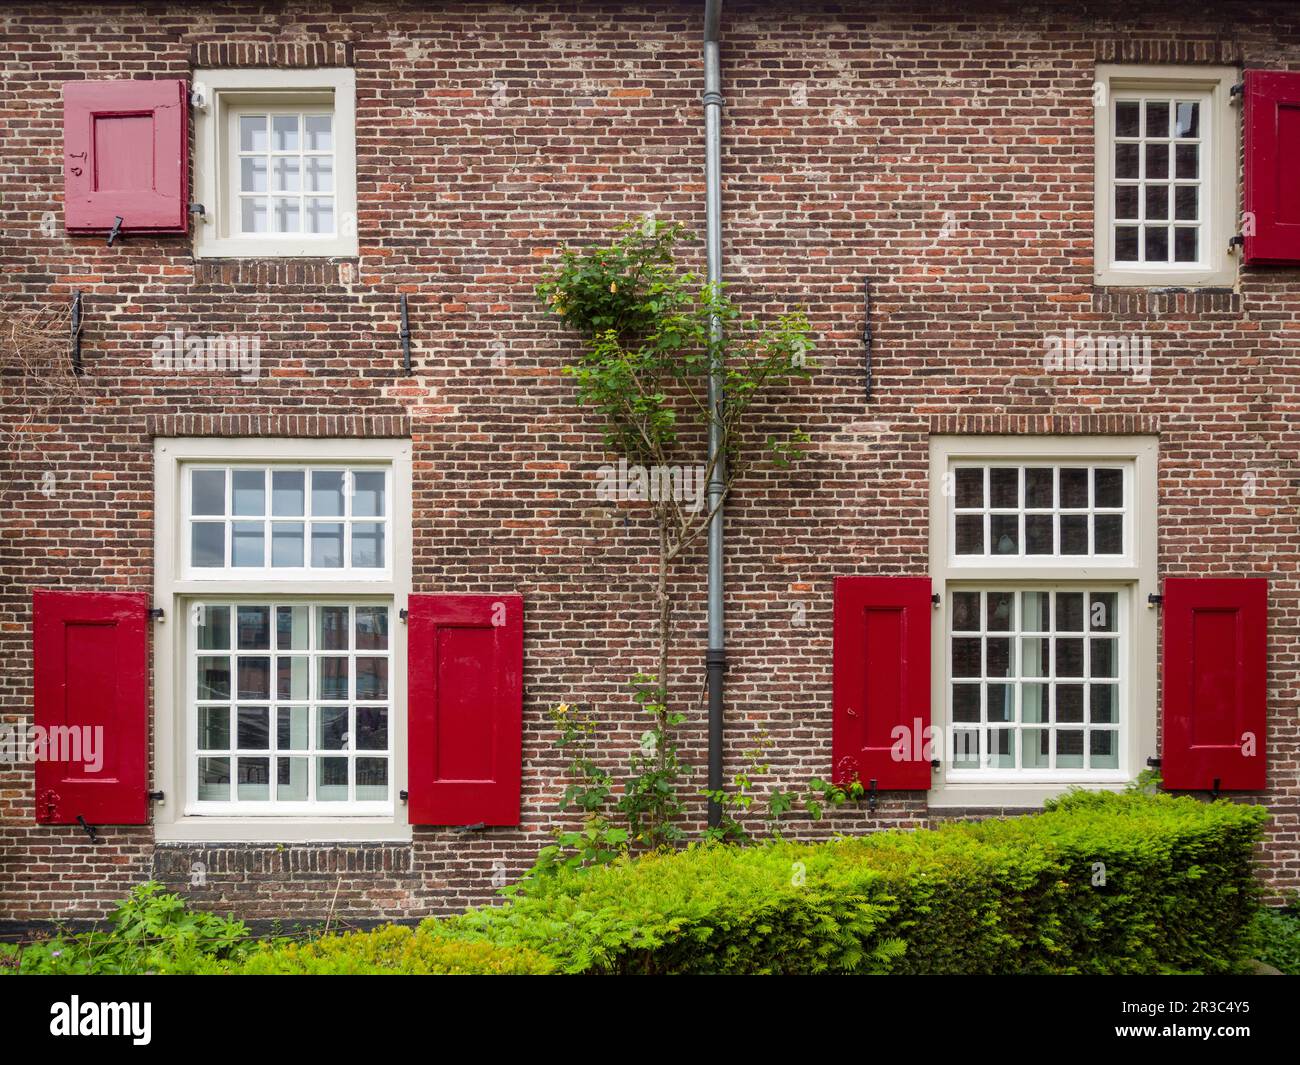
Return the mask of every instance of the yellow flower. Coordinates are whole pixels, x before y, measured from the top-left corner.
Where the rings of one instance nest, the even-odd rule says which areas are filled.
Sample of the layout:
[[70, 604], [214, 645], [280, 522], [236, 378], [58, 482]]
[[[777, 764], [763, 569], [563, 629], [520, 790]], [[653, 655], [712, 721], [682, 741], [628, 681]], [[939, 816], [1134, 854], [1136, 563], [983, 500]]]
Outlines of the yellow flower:
[[616, 293], [617, 289], [617, 285], [616, 282], [611, 282], [610, 289], [610, 293]]

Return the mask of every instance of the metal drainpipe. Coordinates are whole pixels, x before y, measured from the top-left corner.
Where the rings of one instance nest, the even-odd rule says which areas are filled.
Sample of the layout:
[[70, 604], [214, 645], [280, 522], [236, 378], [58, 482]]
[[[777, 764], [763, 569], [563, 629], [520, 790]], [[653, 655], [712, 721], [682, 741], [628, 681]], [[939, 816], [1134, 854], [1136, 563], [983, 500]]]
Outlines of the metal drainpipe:
[[[708, 458], [713, 470], [706, 489], [706, 499], [712, 515], [708, 530], [708, 645], [706, 653], [709, 746], [708, 763], [708, 789], [713, 792], [723, 787], [723, 691], [725, 664], [723, 515], [720, 502], [725, 488], [725, 476], [722, 433], [716, 418], [723, 402], [724, 385], [721, 362], [721, 322], [715, 314], [710, 323], [711, 362], [708, 389], [709, 410], [713, 413], [708, 431]], [[721, 195], [721, 132], [722, 104], [719, 47], [721, 0], [706, 0], [703, 47], [704, 75], [704, 106], [706, 149], [706, 220], [707, 282], [712, 286], [720, 286], [722, 279]], [[716, 828], [721, 822], [721, 804], [710, 800], [707, 824]]]

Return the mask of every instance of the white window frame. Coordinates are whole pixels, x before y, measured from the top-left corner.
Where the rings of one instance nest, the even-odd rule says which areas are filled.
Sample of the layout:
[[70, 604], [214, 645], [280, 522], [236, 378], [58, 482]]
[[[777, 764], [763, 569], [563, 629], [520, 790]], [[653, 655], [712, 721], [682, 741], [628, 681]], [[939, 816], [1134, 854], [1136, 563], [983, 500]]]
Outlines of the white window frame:
[[[208, 69], [194, 71], [193, 86], [202, 101], [195, 111], [194, 199], [203, 205], [206, 213], [194, 216], [194, 254], [196, 258], [351, 257], [358, 255], [356, 182], [355, 75], [351, 68], [259, 69]], [[300, 233], [239, 234], [236, 215], [237, 149], [230, 141], [230, 119], [236, 111], [319, 110], [325, 106], [333, 113], [335, 233], [329, 236]]]
[[[1241, 78], [1236, 67], [1099, 64], [1096, 70], [1095, 130], [1094, 281], [1101, 286], [1230, 286], [1236, 282], [1239, 262], [1227, 242], [1237, 231], [1239, 116], [1231, 101], [1231, 89]], [[1203, 97], [1201, 166], [1203, 227], [1200, 248], [1201, 261], [1190, 265], [1115, 262], [1112, 219], [1114, 190], [1113, 113], [1114, 97], [1141, 92]]]
[[[1144, 768], [1145, 758], [1156, 753], [1156, 682], [1157, 616], [1146, 597], [1157, 592], [1157, 439], [1150, 436], [935, 436], [930, 441], [930, 571], [939, 602], [932, 610], [932, 715], [939, 763], [927, 801], [931, 807], [1033, 807], [1073, 786], [1120, 789]], [[1118, 665], [1121, 682], [1119, 769], [1102, 771], [1064, 770], [1041, 771], [953, 770], [948, 764], [947, 737], [950, 729], [949, 606], [952, 590], [1026, 587], [1036, 590], [1121, 590], [1127, 646]], [[1042, 462], [1120, 464], [1131, 466], [1131, 484], [1126, 484], [1126, 502], [1132, 517], [1126, 524], [1126, 556], [1117, 557], [1034, 556], [1028, 564], [1021, 559], [953, 555], [951, 482], [946, 476], [958, 463], [1031, 464]]]
[[[155, 533], [154, 606], [164, 609], [163, 620], [154, 622], [154, 789], [164, 792], [165, 800], [153, 803], [155, 838], [161, 841], [247, 841], [408, 840], [412, 837], [405, 804], [396, 798], [407, 786], [407, 640], [400, 612], [407, 608], [411, 581], [411, 442], [399, 439], [195, 438], [155, 439]], [[197, 813], [186, 801], [192, 787], [187, 658], [190, 606], [196, 602], [213, 601], [379, 603], [390, 605], [390, 811], [349, 814], [343, 812], [235, 814]], [[331, 466], [385, 464], [390, 466], [389, 532], [392, 568], [378, 578], [333, 580], [324, 586], [314, 573], [295, 579], [240, 576], [221, 580], [193, 579], [184, 572], [184, 538], [189, 535], [183, 507], [185, 470], [192, 465], [250, 464]]]

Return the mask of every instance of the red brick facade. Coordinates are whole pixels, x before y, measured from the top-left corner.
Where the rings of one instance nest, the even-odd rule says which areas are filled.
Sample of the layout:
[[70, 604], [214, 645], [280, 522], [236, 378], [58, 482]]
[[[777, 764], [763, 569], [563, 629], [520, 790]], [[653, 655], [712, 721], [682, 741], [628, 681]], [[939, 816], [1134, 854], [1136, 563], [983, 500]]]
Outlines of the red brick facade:
[[[521, 592], [527, 599], [523, 824], [468, 834], [416, 827], [412, 844], [155, 845], [150, 827], [104, 828], [96, 846], [77, 828], [33, 824], [31, 765], [0, 765], [0, 918], [98, 917], [134, 883], [155, 874], [205, 905], [251, 917], [413, 917], [487, 900], [548, 841], [562, 784], [544, 708], [565, 699], [593, 705], [617, 741], [604, 754], [617, 767], [640, 727], [624, 687], [631, 672], [651, 668], [651, 523], [598, 505], [593, 472], [608, 456], [560, 369], [576, 341], [538, 311], [532, 287], [554, 249], [603, 235], [612, 223], [651, 211], [704, 231], [700, 3], [305, 3], [9, 5], [0, 15], [6, 74], [0, 86], [0, 294], [56, 305], [83, 291], [85, 375], [75, 396], [21, 429], [5, 461], [0, 720], [15, 725], [30, 714], [32, 589], [152, 589], [155, 435], [407, 436], [414, 442], [414, 592]], [[1244, 268], [1233, 292], [1108, 291], [1093, 287], [1093, 80], [1097, 62], [1221, 63], [1300, 70], [1300, 20], [1289, 5], [1264, 3], [942, 4], [927, 0], [788, 4], [728, 1], [723, 14], [725, 272], [741, 302], [760, 314], [807, 308], [821, 368], [771, 414], [805, 424], [813, 445], [794, 471], [749, 475], [728, 508], [728, 765], [764, 730], [774, 741], [773, 776], [788, 787], [830, 770], [831, 580], [837, 574], [925, 574], [928, 566], [928, 436], [938, 433], [1159, 433], [1159, 575], [1261, 576], [1270, 579], [1269, 793], [1273, 818], [1265, 861], [1276, 890], [1300, 886], [1300, 269]], [[80, 78], [189, 78], [195, 66], [354, 66], [360, 255], [356, 261], [195, 262], [185, 237], [69, 237], [62, 228], [60, 83]], [[172, 376], [153, 370], [146, 336], [175, 328], [261, 336], [261, 378]], [[1103, 333], [1135, 328], [1154, 337], [1150, 382], [1115, 374], [1064, 376], [1043, 371], [1042, 337], [1071, 327]], [[681, 692], [699, 691], [704, 663], [703, 553], [676, 581], [683, 632], [675, 667]], [[863, 806], [791, 830], [814, 836], [928, 822], [925, 793], [887, 793], [873, 816]], [[874, 285], [874, 393], [864, 399], [862, 280]], [[410, 296], [415, 374], [402, 374], [397, 300]], [[704, 706], [696, 705], [686, 734], [703, 786]]]

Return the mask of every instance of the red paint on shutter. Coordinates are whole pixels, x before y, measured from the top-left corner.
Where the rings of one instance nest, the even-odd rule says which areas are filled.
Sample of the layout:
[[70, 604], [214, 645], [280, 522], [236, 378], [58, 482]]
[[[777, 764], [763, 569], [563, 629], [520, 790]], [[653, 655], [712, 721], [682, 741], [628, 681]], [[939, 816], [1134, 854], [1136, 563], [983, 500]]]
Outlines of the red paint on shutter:
[[111, 230], [116, 216], [123, 218], [122, 231], [186, 233], [188, 229], [188, 90], [183, 80], [67, 82], [63, 85], [64, 119], [65, 227], [70, 231]]
[[408, 600], [409, 751], [408, 807], [411, 824], [460, 825], [517, 825], [520, 819], [522, 736], [523, 602], [519, 595], [417, 595]]
[[1163, 611], [1163, 744], [1161, 769], [1164, 786], [1172, 790], [1213, 790], [1217, 779], [1219, 790], [1262, 790], [1265, 786], [1267, 580], [1261, 579], [1172, 578], [1165, 581]]
[[833, 725], [832, 775], [835, 783], [851, 782], [855, 775], [869, 789], [874, 778], [878, 789], [921, 790], [930, 788], [930, 646], [931, 584], [926, 577], [838, 577], [835, 581], [834, 604]]
[[36, 789], [36, 819], [39, 823], [74, 824], [80, 814], [88, 825], [147, 823], [148, 703], [147, 597], [141, 594], [37, 591], [33, 598], [34, 722], [44, 733], [43, 749], [37, 734]]
[[1244, 258], [1247, 263], [1300, 263], [1300, 72], [1249, 70], [1245, 71], [1244, 108], [1245, 146], [1244, 157]]

